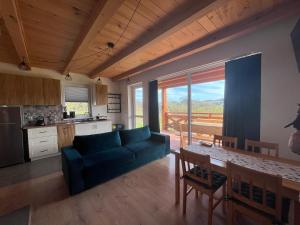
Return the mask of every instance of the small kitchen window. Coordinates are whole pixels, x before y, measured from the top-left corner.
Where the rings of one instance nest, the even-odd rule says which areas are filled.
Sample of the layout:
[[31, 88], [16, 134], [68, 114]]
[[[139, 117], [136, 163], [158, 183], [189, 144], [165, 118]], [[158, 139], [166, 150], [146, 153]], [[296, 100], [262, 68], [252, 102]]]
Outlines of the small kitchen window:
[[75, 117], [89, 117], [90, 115], [90, 91], [89, 87], [83, 86], [65, 86], [64, 91], [65, 100], [65, 104], [68, 115], [70, 115], [70, 112], [75, 112]]

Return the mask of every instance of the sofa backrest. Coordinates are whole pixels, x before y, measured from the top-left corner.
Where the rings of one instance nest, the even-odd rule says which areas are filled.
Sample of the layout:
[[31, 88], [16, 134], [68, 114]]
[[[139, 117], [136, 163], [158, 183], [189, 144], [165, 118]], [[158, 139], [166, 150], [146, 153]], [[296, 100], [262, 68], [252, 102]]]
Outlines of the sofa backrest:
[[124, 130], [120, 131], [120, 135], [122, 143], [122, 145], [126, 145], [128, 144], [137, 143], [148, 139], [151, 137], [151, 133], [149, 128], [148, 126], [144, 126], [146, 127], [132, 129], [130, 130]]
[[120, 136], [118, 131], [112, 131], [114, 132], [110, 132], [99, 134], [80, 136], [76, 136], [74, 137], [73, 146], [83, 155], [85, 155], [101, 151], [105, 151], [109, 150], [113, 148], [116, 148], [121, 146], [121, 141]]

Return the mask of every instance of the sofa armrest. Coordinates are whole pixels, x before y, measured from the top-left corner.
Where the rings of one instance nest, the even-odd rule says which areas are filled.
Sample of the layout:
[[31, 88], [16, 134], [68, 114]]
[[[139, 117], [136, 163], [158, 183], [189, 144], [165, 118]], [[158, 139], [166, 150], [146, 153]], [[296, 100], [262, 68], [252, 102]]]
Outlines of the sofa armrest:
[[67, 147], [62, 149], [62, 168], [65, 179], [68, 185], [70, 194], [73, 195], [82, 191], [83, 191], [85, 186], [84, 183], [82, 171], [83, 171], [83, 160], [81, 155], [75, 148], [71, 147]]
[[169, 154], [170, 152], [170, 136], [168, 135], [163, 134], [156, 132], [151, 132], [151, 139], [158, 142], [162, 143], [166, 145], [166, 154]]

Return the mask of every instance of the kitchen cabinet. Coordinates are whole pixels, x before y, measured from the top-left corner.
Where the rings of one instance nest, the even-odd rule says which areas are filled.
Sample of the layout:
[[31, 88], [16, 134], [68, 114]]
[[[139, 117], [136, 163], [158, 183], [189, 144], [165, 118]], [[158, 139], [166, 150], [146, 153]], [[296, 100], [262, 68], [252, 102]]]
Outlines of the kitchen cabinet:
[[44, 104], [47, 105], [60, 105], [61, 103], [61, 95], [60, 86], [60, 82], [59, 80], [49, 79], [43, 79], [43, 90]]
[[20, 76], [7, 74], [0, 74], [0, 105], [57, 105], [61, 104], [61, 98], [60, 81], [52, 79], [35, 77]]
[[25, 87], [23, 78], [21, 76], [11, 75], [0, 75], [0, 88], [1, 86], [0, 93], [0, 105], [21, 105], [24, 101], [25, 100], [24, 93], [24, 89]]
[[112, 123], [109, 119], [104, 121], [97, 121], [78, 123], [71, 123], [59, 124], [51, 126], [41, 127], [24, 127], [24, 141], [26, 160], [35, 160], [47, 157], [55, 156], [59, 154], [59, 149], [64, 147], [73, 145], [74, 136], [77, 135], [77, 136], [88, 135], [104, 133], [112, 131]]
[[95, 88], [95, 95], [96, 105], [106, 105], [107, 103], [108, 86], [106, 85], [99, 85], [97, 84]]
[[25, 87], [24, 91], [25, 99], [25, 100], [23, 104], [21, 105], [44, 105], [43, 88], [43, 80], [42, 78], [26, 77], [25, 79], [24, 77]]
[[52, 127], [35, 128], [27, 129], [27, 131], [29, 156], [31, 160], [33, 160], [50, 156], [58, 154], [58, 147], [57, 130], [56, 125]]
[[85, 135], [89, 135], [102, 133], [111, 132], [112, 130], [112, 122], [108, 120], [106, 121], [99, 121], [84, 123], [76, 124], [75, 127], [75, 135], [80, 136]]
[[73, 143], [74, 138], [75, 134], [75, 125], [73, 124], [60, 124], [62, 125], [57, 125], [58, 139], [58, 145], [59, 149], [60, 149], [67, 146], [71, 146]]

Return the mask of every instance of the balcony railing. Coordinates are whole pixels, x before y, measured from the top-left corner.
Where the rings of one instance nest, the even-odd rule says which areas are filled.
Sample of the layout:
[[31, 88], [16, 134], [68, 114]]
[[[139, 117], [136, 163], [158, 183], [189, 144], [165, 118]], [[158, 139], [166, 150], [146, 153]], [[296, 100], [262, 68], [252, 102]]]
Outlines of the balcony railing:
[[[162, 129], [167, 131], [170, 130], [174, 130], [179, 131], [179, 128], [180, 124], [187, 124], [188, 120], [188, 115], [187, 113], [183, 113], [163, 112], [162, 119]], [[209, 113], [203, 112], [201, 113], [192, 113], [192, 124], [198, 125], [208, 124], [220, 126], [223, 122], [223, 113]]]
[[[195, 142], [201, 141], [212, 142], [214, 134], [222, 135], [223, 117], [223, 113], [208, 113], [204, 112], [202, 113], [192, 113], [192, 124], [191, 128], [192, 136], [192, 141]], [[185, 142], [182, 144], [187, 144], [187, 136], [188, 136], [187, 132], [188, 114], [186, 113], [180, 113], [164, 112], [162, 119], [162, 131], [170, 135], [171, 146], [173, 149], [177, 149], [183, 145], [179, 143], [181, 142], [179, 135], [181, 130], [184, 137], [182, 141]]]

